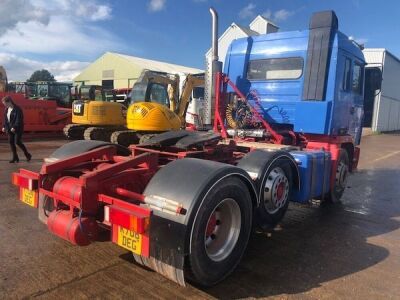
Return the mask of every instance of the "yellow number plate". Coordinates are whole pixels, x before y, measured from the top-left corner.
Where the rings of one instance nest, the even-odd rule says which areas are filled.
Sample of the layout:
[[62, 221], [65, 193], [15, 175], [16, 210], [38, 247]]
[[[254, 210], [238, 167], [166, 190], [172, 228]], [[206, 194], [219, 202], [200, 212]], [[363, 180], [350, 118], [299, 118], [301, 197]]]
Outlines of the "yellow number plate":
[[33, 207], [37, 207], [37, 195], [36, 191], [32, 191], [28, 189], [22, 188], [21, 195], [21, 201], [28, 205], [29, 205]]
[[120, 226], [118, 226], [118, 235], [117, 244], [122, 247], [139, 255], [141, 254], [142, 242], [142, 237], [141, 235], [137, 233], [124, 228]]

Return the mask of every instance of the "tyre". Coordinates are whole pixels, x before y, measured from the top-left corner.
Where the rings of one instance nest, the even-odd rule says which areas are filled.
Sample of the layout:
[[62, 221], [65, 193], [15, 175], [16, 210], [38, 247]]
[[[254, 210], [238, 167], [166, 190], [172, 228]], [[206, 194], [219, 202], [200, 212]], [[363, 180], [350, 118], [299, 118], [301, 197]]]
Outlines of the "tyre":
[[186, 261], [185, 276], [188, 280], [203, 286], [212, 286], [224, 279], [234, 270], [240, 261], [247, 246], [252, 226], [252, 201], [247, 187], [239, 178], [233, 177], [229, 177], [219, 182], [208, 194], [201, 205], [195, 218], [190, 237], [190, 251]]
[[256, 211], [256, 218], [257, 223], [261, 228], [266, 229], [274, 228], [283, 218], [288, 208], [289, 203], [292, 190], [292, 171], [288, 161], [286, 160], [277, 160], [265, 169], [262, 181], [261, 180], [260, 204]]
[[43, 195], [39, 195], [38, 204], [38, 218], [42, 223], [47, 224], [47, 220], [50, 212], [51, 213], [54, 209], [54, 205], [53, 201], [50, 197]]
[[326, 199], [328, 203], [339, 203], [342, 196], [346, 187], [348, 175], [349, 173], [349, 157], [347, 151], [343, 149], [341, 149], [339, 153], [339, 156], [336, 170], [335, 181], [334, 186], [332, 187], [330, 191], [327, 195]]

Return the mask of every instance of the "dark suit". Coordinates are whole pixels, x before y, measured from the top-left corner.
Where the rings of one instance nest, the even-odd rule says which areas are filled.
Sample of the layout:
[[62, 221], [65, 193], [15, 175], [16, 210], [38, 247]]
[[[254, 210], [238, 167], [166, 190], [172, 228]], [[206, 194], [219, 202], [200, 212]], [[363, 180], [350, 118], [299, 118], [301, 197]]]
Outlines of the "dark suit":
[[[25, 146], [22, 142], [22, 136], [24, 129], [24, 121], [23, 112], [19, 106], [14, 105], [10, 115], [10, 121], [7, 116], [8, 108], [5, 108], [4, 117], [4, 122], [3, 122], [6, 133], [8, 134], [10, 146], [13, 153], [13, 159], [18, 159], [18, 153], [17, 155], [16, 145], [18, 145], [24, 153], [26, 157], [30, 156]], [[15, 133], [11, 132], [11, 128], [15, 128]]]

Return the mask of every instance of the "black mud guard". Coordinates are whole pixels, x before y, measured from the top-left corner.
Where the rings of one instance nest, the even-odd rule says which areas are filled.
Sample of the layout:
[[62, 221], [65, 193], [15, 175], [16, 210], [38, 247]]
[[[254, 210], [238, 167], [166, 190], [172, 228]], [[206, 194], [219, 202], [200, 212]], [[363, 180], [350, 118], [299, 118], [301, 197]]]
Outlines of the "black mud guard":
[[293, 176], [293, 188], [298, 189], [300, 188], [300, 175], [297, 163], [293, 157], [288, 151], [278, 150], [269, 151], [267, 150], [255, 149], [257, 150], [252, 151], [247, 154], [238, 162], [237, 166], [247, 172], [254, 182], [257, 190], [258, 200], [258, 206], [262, 198], [262, 189], [261, 185], [263, 180], [263, 175], [269, 166], [275, 161], [280, 159], [284, 159], [288, 161], [291, 167]]
[[120, 145], [102, 141], [90, 140], [78, 140], [66, 144], [62, 146], [53, 152], [49, 157], [50, 158], [45, 158], [45, 162], [52, 162], [72, 156], [78, 155], [95, 149], [101, 147], [108, 145], [116, 146], [117, 150], [117, 154], [122, 156], [126, 156], [131, 154], [130, 150], [125, 147]]
[[172, 200], [182, 204], [186, 214], [173, 214], [154, 209], [150, 222], [150, 258], [146, 258], [135, 255], [135, 260], [140, 263], [155, 270], [155, 271], [180, 284], [185, 285], [183, 269], [184, 270], [185, 255], [189, 253], [191, 230], [200, 207], [208, 193], [218, 182], [227, 177], [234, 176], [241, 178], [248, 188], [255, 205], [256, 203], [256, 191], [252, 181], [248, 174], [243, 170], [234, 166], [217, 162], [192, 158], [187, 158], [174, 161], [163, 167], [156, 173], [147, 186], [144, 192], [145, 197], [155, 198], [163, 198]]

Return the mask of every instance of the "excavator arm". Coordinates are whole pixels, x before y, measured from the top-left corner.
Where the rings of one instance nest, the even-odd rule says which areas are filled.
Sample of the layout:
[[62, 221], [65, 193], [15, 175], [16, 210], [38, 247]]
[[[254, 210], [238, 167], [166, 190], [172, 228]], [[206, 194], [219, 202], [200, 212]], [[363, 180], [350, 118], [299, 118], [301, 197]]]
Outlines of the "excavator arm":
[[178, 108], [175, 111], [179, 117], [181, 121], [182, 127], [183, 129], [185, 126], [185, 120], [187, 109], [189, 104], [193, 89], [197, 87], [204, 86], [205, 80], [204, 72], [200, 74], [191, 74], [187, 75], [187, 77], [183, 86], [181, 95]]

